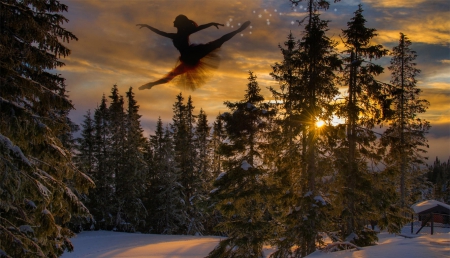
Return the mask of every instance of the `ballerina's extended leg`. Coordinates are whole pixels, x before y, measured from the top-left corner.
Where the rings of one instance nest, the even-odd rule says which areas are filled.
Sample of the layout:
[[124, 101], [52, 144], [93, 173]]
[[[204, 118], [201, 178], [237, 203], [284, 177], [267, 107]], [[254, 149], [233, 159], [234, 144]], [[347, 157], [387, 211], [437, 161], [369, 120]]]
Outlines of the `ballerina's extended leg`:
[[202, 58], [210, 53], [215, 50], [221, 47], [224, 43], [232, 38], [237, 34], [241, 32], [247, 28], [250, 24], [250, 21], [246, 21], [240, 28], [236, 30], [226, 34], [219, 38], [204, 45], [199, 46], [199, 48], [197, 58]]
[[212, 42], [219, 47], [224, 43], [232, 38], [237, 34], [241, 32], [247, 28], [250, 24], [250, 21], [246, 21], [248, 22], [243, 23], [241, 27], [238, 29], [234, 31], [227, 34], [226, 34], [220, 38]]
[[170, 72], [164, 77], [163, 78], [156, 81], [145, 84], [139, 87], [139, 90], [150, 89], [155, 86], [161, 84], [163, 84], [169, 82], [174, 78], [179, 75], [185, 73], [187, 68], [186, 67], [182, 62], [180, 65], [179, 65]]

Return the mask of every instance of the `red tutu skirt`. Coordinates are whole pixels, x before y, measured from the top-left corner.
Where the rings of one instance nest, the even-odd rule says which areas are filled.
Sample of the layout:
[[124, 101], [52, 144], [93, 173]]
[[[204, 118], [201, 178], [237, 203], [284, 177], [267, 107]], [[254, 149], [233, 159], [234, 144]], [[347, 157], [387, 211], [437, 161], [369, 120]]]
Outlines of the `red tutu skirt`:
[[218, 49], [217, 49], [209, 53], [199, 60], [193, 64], [184, 62], [179, 58], [176, 63], [175, 67], [182, 65], [183, 72], [174, 78], [173, 81], [177, 86], [183, 89], [195, 90], [205, 84], [212, 75], [214, 70], [218, 68], [220, 62], [220, 58], [218, 54]]

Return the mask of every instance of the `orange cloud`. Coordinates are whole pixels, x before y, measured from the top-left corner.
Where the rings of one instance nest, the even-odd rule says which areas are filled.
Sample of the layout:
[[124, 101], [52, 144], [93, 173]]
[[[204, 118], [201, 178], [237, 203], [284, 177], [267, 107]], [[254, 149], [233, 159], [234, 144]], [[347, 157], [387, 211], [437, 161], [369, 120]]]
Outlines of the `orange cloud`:
[[427, 1], [428, 0], [363, 0], [363, 2], [370, 4], [370, 5], [375, 7], [392, 8], [397, 8], [401, 7], [405, 8], [410, 8], [415, 7]]

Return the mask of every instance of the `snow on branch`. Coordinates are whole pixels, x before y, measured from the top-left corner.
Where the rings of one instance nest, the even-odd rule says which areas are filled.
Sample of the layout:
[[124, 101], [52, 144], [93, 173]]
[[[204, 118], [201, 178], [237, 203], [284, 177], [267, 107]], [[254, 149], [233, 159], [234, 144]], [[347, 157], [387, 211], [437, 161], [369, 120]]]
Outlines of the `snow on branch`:
[[29, 108], [27, 108], [28, 104], [21, 104], [14, 101], [8, 100], [1, 97], [0, 98], [0, 107], [4, 108], [5, 109], [10, 109], [13, 114], [13, 116], [16, 116], [16, 113], [19, 113], [31, 118], [37, 125], [39, 128], [49, 130], [48, 126], [41, 122], [42, 117], [39, 116], [30, 112]]
[[354, 249], [358, 250], [362, 250], [363, 249], [349, 242], [335, 242], [329, 244], [320, 251], [327, 253], [345, 250], [350, 250]]
[[323, 197], [319, 195], [318, 195], [314, 197], [314, 199], [316, 202], [320, 202], [322, 205], [326, 205], [327, 204]]
[[58, 146], [54, 144], [50, 144], [51, 147], [62, 155], [62, 156], [67, 157], [67, 156], [63, 149], [62, 149]]
[[49, 144], [49, 145], [58, 152], [64, 157], [67, 157], [66, 151], [58, 146], [57, 145], [55, 138], [51, 137], [50, 136], [50, 140], [53, 142]]
[[253, 167], [245, 160], [243, 160], [241, 164], [241, 168], [247, 171], [250, 167], [251, 168]]
[[46, 182], [50, 182], [54, 184], [58, 184], [58, 182], [54, 177], [50, 175], [46, 172], [40, 169], [36, 169], [36, 172], [34, 174], [38, 176], [38, 177]]
[[216, 188], [212, 190], [211, 189], [210, 194], [212, 194], [216, 193], [219, 189], [220, 188]]
[[9, 149], [9, 150], [15, 157], [19, 159], [24, 163], [31, 167], [31, 163], [25, 156], [19, 147], [13, 144], [11, 140], [7, 137], [0, 134], [0, 144], [4, 146], [4, 148]]
[[87, 208], [79, 199], [73, 192], [69, 187], [65, 186], [65, 193], [71, 202], [75, 203], [80, 210], [86, 213], [89, 213], [89, 210]]
[[49, 199], [51, 195], [51, 191], [45, 186], [38, 181], [36, 180], [35, 182], [37, 186], [39, 191], [43, 196], [47, 201]]
[[91, 186], [95, 186], [95, 183], [89, 176], [74, 167], [74, 169], [76, 169], [77, 173], [76, 175], [81, 177], [81, 178], [85, 180], [85, 182], [88, 182]]
[[221, 180], [223, 176], [227, 175], [226, 174], [226, 172], [221, 172], [215, 180], [216, 181]]

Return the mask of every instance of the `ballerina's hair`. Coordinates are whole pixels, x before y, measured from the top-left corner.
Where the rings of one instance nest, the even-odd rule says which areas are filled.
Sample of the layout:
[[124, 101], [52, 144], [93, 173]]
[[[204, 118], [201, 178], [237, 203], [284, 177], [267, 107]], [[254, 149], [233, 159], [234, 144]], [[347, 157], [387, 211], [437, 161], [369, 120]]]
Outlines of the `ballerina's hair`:
[[198, 27], [197, 23], [187, 18], [187, 16], [181, 14], [176, 17], [175, 21], [177, 21], [180, 26], [184, 29], [190, 29], [188, 30], [194, 29]]

